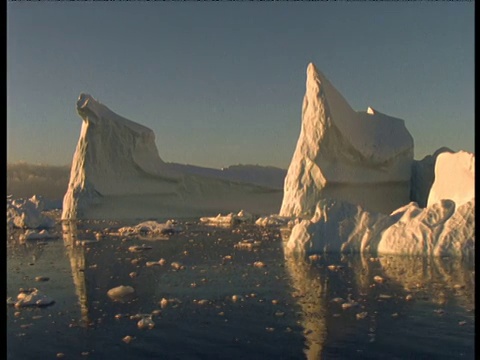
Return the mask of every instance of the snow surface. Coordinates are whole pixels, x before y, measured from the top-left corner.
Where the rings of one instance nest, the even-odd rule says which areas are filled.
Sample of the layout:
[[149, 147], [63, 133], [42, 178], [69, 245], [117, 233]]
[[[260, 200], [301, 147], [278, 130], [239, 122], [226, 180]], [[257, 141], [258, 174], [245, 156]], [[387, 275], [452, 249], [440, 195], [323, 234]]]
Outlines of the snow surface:
[[305, 216], [312, 215], [318, 201], [323, 198], [331, 198], [348, 201], [361, 205], [366, 209], [388, 213], [409, 202], [411, 165], [413, 160], [413, 140], [402, 120], [388, 116], [370, 108], [365, 112], [355, 112], [341, 95], [311, 62], [307, 69], [306, 91], [303, 102], [301, 131], [294, 154], [285, 179], [284, 196], [280, 212], [281, 216]]
[[459, 206], [468, 202], [475, 197], [475, 155], [465, 151], [460, 151], [455, 153], [444, 152], [438, 155], [435, 165], [435, 179], [431, 188], [428, 199], [428, 206], [432, 205], [444, 199], [448, 199], [452, 200]]
[[155, 143], [155, 135], [151, 129], [119, 116], [89, 95], [81, 94], [77, 102], [77, 111], [83, 121], [80, 136], [73, 159], [68, 189], [64, 197], [62, 219], [140, 219], [160, 217], [188, 217], [234, 211], [243, 208], [251, 212], [269, 214], [277, 211], [281, 203], [282, 190], [207, 176], [192, 175], [166, 163], [160, 158]]
[[475, 247], [475, 203], [474, 199], [457, 207], [454, 201], [448, 200], [443, 200], [423, 209], [415, 203], [411, 202], [388, 215], [381, 213], [369, 212], [356, 205], [346, 202], [323, 199], [318, 202], [314, 216], [309, 220], [305, 219], [293, 227], [290, 237], [285, 246], [285, 253], [290, 254], [329, 252], [383, 254], [449, 256], [473, 256]]

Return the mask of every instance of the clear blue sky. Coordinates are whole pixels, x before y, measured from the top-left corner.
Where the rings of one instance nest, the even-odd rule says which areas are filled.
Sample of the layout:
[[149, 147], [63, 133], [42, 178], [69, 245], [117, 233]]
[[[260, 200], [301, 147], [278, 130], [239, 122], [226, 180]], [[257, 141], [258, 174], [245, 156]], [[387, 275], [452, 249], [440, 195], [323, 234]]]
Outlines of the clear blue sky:
[[71, 162], [80, 131], [81, 121], [74, 108], [79, 92], [87, 92], [119, 114], [149, 127], [155, 132], [158, 150], [162, 160], [217, 168], [235, 164], [255, 164], [288, 167], [299, 135], [307, 64], [313, 61], [356, 110], [365, 110], [369, 105], [386, 114], [404, 119], [415, 141], [415, 158], [420, 159], [442, 146], [474, 152], [474, 2], [307, 2], [271, 3], [249, 2], [236, 3], [156, 2], [8, 2], [7, 7], [7, 161], [63, 165]]

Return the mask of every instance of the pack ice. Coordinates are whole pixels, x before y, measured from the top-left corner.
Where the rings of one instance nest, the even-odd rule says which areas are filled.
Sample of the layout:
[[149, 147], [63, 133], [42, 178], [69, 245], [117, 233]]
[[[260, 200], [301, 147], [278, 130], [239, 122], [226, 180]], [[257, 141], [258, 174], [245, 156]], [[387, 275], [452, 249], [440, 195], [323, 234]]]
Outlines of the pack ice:
[[63, 202], [62, 219], [117, 219], [134, 220], [159, 217], [185, 217], [211, 215], [244, 209], [253, 213], [268, 214], [278, 211], [281, 202], [282, 190], [278, 189], [215, 177], [215, 172], [210, 176], [192, 173], [191, 169], [166, 163], [160, 158], [155, 142], [155, 135], [151, 129], [118, 115], [89, 95], [81, 93], [76, 104], [77, 112], [82, 119], [81, 132], [73, 158], [69, 183]]

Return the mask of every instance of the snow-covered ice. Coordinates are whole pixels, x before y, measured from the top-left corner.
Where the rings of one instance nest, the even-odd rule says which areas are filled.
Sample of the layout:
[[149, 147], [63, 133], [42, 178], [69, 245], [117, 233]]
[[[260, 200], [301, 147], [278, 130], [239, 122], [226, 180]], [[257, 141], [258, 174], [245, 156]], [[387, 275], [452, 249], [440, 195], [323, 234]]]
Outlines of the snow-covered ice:
[[321, 198], [332, 198], [352, 202], [372, 211], [379, 211], [387, 214], [408, 202], [410, 194], [410, 177], [413, 158], [413, 139], [406, 128], [403, 120], [391, 117], [369, 108], [367, 112], [355, 112], [341, 95], [311, 62], [307, 69], [306, 91], [303, 102], [301, 131], [293, 157], [291, 161], [285, 181], [284, 196], [280, 212], [281, 216], [311, 216], [315, 210], [316, 204]]

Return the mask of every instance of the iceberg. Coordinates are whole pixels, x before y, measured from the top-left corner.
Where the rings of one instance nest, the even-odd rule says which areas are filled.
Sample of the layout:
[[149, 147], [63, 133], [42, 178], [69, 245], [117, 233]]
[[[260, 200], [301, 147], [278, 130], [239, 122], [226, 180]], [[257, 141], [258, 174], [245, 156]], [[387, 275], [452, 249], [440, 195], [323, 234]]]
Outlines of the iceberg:
[[411, 191], [410, 200], [417, 203], [422, 208], [426, 207], [427, 205], [429, 194], [435, 178], [435, 165], [439, 155], [444, 152], [452, 152], [454, 151], [446, 147], [442, 147], [433, 153], [433, 155], [427, 155], [421, 160], [414, 160], [412, 164], [411, 183]]
[[124, 220], [161, 218], [168, 217], [193, 217], [232, 211], [242, 208], [250, 212], [270, 214], [277, 211], [281, 203], [282, 190], [264, 186], [191, 173], [171, 164], [166, 163], [160, 158], [155, 142], [155, 135], [151, 129], [120, 116], [87, 94], [81, 93], [76, 104], [78, 114], [83, 119], [80, 135], [73, 158], [68, 188], [63, 200], [62, 219], [111, 219]]
[[468, 202], [475, 197], [475, 154], [464, 151], [460, 151], [455, 153], [445, 152], [439, 154], [435, 163], [435, 178], [433, 184], [429, 193], [427, 205], [430, 206], [444, 199], [448, 199], [452, 200], [459, 206]]
[[474, 256], [475, 244], [475, 203], [474, 199], [457, 207], [453, 200], [442, 200], [426, 208], [420, 208], [415, 202], [411, 202], [388, 215], [381, 213], [370, 212], [357, 205], [346, 202], [322, 199], [318, 202], [314, 216], [310, 220], [304, 219], [293, 227], [285, 247], [285, 253], [290, 254], [304, 254], [325, 252], [356, 253], [379, 255], [391, 254], [400, 255], [419, 255], [469, 257]]
[[55, 226], [55, 220], [43, 214], [42, 211], [44, 210], [45, 204], [42, 199], [34, 195], [29, 199], [15, 199], [7, 198], [7, 227], [13, 227], [25, 229], [40, 229], [51, 228]]
[[321, 199], [333, 199], [347, 201], [361, 205], [364, 209], [387, 214], [410, 201], [410, 182], [413, 157], [413, 139], [406, 128], [403, 120], [385, 115], [370, 107], [366, 112], [355, 112], [343, 97], [311, 62], [307, 69], [306, 91], [303, 102], [301, 132], [285, 179], [283, 200], [279, 215], [284, 216], [308, 217], [314, 214], [317, 202]]

